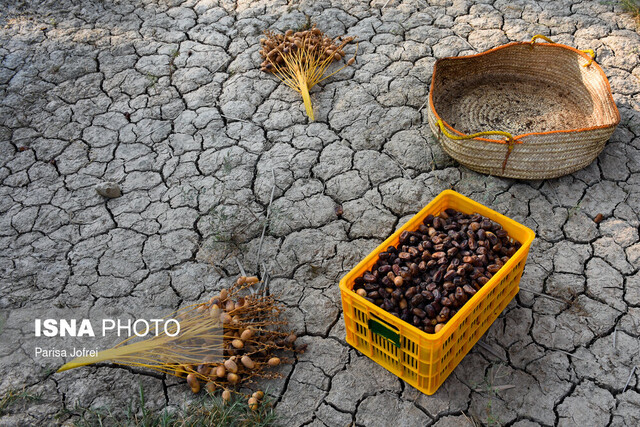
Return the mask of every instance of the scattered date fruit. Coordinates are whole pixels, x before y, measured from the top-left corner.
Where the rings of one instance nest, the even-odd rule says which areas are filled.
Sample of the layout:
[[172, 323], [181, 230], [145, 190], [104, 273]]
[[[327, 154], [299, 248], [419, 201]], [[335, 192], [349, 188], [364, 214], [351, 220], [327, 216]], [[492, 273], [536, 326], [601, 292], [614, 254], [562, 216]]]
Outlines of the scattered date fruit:
[[519, 242], [512, 240], [502, 226], [478, 214], [468, 215], [452, 209], [447, 209], [436, 216], [428, 215], [416, 231], [404, 231], [400, 234], [398, 247], [390, 246], [382, 252], [370, 271], [355, 279], [353, 291], [386, 311], [428, 333], [438, 332], [476, 292], [489, 281], [521, 246]]

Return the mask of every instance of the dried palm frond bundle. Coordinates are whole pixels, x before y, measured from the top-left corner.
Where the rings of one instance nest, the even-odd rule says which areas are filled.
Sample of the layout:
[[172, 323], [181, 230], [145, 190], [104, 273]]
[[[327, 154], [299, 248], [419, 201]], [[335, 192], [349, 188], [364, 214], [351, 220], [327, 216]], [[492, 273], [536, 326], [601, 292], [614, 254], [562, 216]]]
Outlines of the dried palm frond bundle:
[[180, 329], [174, 324], [169, 325], [166, 330], [159, 330], [157, 334], [151, 338], [134, 342], [137, 336], [133, 335], [109, 350], [100, 351], [96, 356], [85, 356], [76, 358], [60, 367], [57, 372], [61, 372], [79, 367], [106, 361], [122, 365], [142, 367], [179, 376], [188, 374], [187, 367], [195, 363], [200, 363], [204, 360], [212, 359], [215, 354], [221, 354], [223, 338], [221, 319], [213, 319], [197, 305], [187, 307], [172, 314], [164, 319], [180, 319]]
[[172, 338], [174, 330], [169, 329], [167, 334], [163, 332], [152, 338], [131, 343], [131, 337], [111, 349], [99, 352], [97, 356], [77, 358], [63, 365], [57, 372], [104, 361], [147, 368], [184, 378], [194, 393], [200, 392], [202, 381], [210, 394], [218, 390], [224, 390], [222, 396], [226, 400], [230, 399], [230, 389], [253, 382], [256, 378], [274, 378], [280, 375], [269, 369], [288, 361], [284, 354], [294, 352], [304, 352], [304, 346], [295, 347], [296, 335], [284, 330], [288, 322], [281, 318], [282, 305], [271, 296], [261, 292], [252, 292], [252, 287], [259, 282], [258, 278], [241, 276], [234, 285], [221, 291], [207, 302], [185, 308], [169, 316], [180, 321], [180, 333]]
[[340, 68], [325, 76], [326, 71], [330, 64], [345, 57], [344, 47], [355, 39], [351, 37], [338, 37], [334, 39], [329, 37], [320, 30], [314, 24], [311, 29], [297, 32], [289, 30], [284, 34], [279, 34], [269, 31], [265, 32], [266, 38], [261, 39], [261, 48], [260, 53], [264, 59], [261, 65], [261, 71], [273, 73], [288, 86], [302, 95], [307, 115], [313, 121], [314, 117], [309, 91], [315, 85], [340, 71], [347, 66], [354, 63], [357, 52], [357, 45], [355, 54]]

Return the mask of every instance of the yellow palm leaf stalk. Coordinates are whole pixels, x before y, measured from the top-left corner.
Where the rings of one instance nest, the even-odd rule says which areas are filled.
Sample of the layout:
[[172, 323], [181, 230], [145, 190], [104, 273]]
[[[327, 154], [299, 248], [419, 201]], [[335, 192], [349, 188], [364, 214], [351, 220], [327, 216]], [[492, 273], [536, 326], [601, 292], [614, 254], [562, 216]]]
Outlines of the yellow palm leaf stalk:
[[309, 30], [294, 33], [291, 29], [283, 35], [270, 32], [265, 32], [267, 38], [261, 40], [262, 48], [260, 52], [264, 59], [261, 70], [274, 73], [281, 81], [302, 95], [307, 115], [313, 122], [314, 116], [309, 90], [315, 85], [338, 72], [355, 61], [356, 54], [340, 68], [325, 76], [328, 67], [335, 61], [342, 59], [345, 55], [343, 48], [352, 41], [353, 37], [331, 39], [314, 26]]
[[173, 318], [180, 319], [180, 332], [175, 337], [176, 326], [171, 323], [166, 333], [162, 330], [151, 338], [131, 343], [135, 335], [125, 340], [113, 348], [99, 352], [96, 356], [78, 357], [60, 367], [57, 372], [62, 372], [67, 370], [100, 362], [109, 361], [117, 364], [143, 367], [180, 376], [188, 373], [188, 367], [210, 361], [222, 360], [223, 328], [219, 317], [215, 318], [211, 317], [208, 310], [201, 309], [201, 305], [188, 307], [173, 314]]

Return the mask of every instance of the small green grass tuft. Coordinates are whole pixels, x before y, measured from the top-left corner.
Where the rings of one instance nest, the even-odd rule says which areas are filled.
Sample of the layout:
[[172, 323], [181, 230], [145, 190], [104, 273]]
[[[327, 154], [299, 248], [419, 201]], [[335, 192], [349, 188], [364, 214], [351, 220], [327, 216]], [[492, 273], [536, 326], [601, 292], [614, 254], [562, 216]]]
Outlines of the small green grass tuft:
[[[494, 399], [499, 399], [498, 391], [506, 386], [496, 386], [496, 381], [504, 378], [507, 374], [499, 374], [504, 365], [500, 362], [493, 362], [487, 371], [486, 375], [481, 382], [474, 385], [472, 385], [472, 389], [477, 392], [485, 394], [487, 397], [485, 412], [486, 412], [486, 421], [481, 423], [488, 426], [501, 426], [503, 423], [495, 412], [493, 407]], [[512, 387], [511, 384], [505, 387]]]
[[581, 210], [581, 205], [582, 201], [581, 200], [578, 202], [573, 206], [568, 209], [568, 219], [573, 217], [574, 215], [578, 214]]
[[148, 81], [147, 86], [148, 87], [154, 88], [159, 79], [159, 76], [154, 75], [150, 73], [148, 73], [144, 76], [146, 77]]
[[264, 427], [276, 425], [276, 416], [273, 410], [271, 400], [266, 396], [259, 404], [257, 410], [252, 411], [249, 407], [245, 398], [236, 396], [230, 403], [225, 403], [220, 396], [205, 394], [184, 408], [170, 412], [166, 407], [160, 411], [149, 410], [145, 405], [144, 389], [140, 385], [139, 392], [139, 403], [140, 411], [136, 414], [131, 404], [125, 413], [118, 414], [108, 408], [83, 408], [78, 406], [60, 412], [57, 418], [60, 420], [70, 418], [71, 424], [77, 427], [101, 426], [134, 427], [197, 427], [202, 426], [255, 427]]
[[312, 25], [311, 18], [309, 15], [305, 14], [305, 22], [298, 27], [292, 30], [295, 32], [300, 32], [305, 31], [311, 29]]
[[628, 13], [631, 14], [635, 21], [640, 25], [640, 0], [618, 0], [624, 10]]
[[41, 394], [32, 393], [23, 389], [22, 390], [10, 389], [0, 399], [0, 416], [5, 414], [5, 411], [11, 406], [17, 403], [22, 402], [35, 402], [41, 400]]
[[209, 396], [202, 398], [197, 402], [189, 406], [182, 417], [180, 425], [191, 426], [207, 425], [228, 426], [238, 427], [242, 426], [263, 427], [276, 425], [276, 416], [272, 408], [271, 402], [266, 396], [259, 404], [257, 410], [253, 411], [250, 409], [245, 398], [239, 397], [235, 397], [231, 402], [226, 404], [219, 396]]

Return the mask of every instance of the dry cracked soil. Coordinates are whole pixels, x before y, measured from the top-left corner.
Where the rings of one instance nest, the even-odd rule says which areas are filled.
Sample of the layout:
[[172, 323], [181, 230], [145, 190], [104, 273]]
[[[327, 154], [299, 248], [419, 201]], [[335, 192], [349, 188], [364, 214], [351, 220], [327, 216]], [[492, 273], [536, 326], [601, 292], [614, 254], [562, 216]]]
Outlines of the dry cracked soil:
[[[55, 375], [51, 371], [63, 360], [35, 358], [29, 343], [34, 316], [56, 309], [84, 313], [100, 310], [138, 315], [147, 307], [168, 311], [207, 298], [238, 276], [237, 258], [253, 272], [272, 187], [275, 192], [261, 255], [272, 276], [271, 288], [286, 305], [288, 318], [309, 350], [281, 371], [284, 377], [269, 383], [282, 425], [337, 426], [460, 426], [472, 421], [521, 427], [537, 425], [639, 425], [640, 417], [640, 366], [640, 37], [636, 21], [616, 2], [577, 0], [541, 1], [305, 0], [301, 1], [139, 0], [0, 1], [0, 304], [3, 314], [3, 342], [0, 351], [0, 392], [23, 389], [41, 398], [3, 409], [0, 425], [48, 425], [74, 421], [73, 408], [111, 408], [117, 413], [136, 401], [138, 383], [145, 388], [147, 408], [179, 407], [193, 398], [184, 383], [135, 370], [92, 366]], [[423, 395], [347, 345], [337, 284], [340, 277], [443, 189], [452, 188], [532, 228], [537, 233], [521, 282], [522, 290], [434, 396]], [[443, 152], [427, 127], [425, 103], [435, 58], [476, 53], [510, 41], [524, 41], [539, 33], [580, 49], [593, 49], [609, 80], [623, 120], [597, 160], [580, 172], [547, 181], [518, 181], [481, 175], [460, 166]], [[359, 39], [358, 61], [312, 90], [317, 121], [308, 123], [300, 97], [272, 76], [260, 72], [259, 40], [264, 30], [301, 28], [310, 20], [332, 36], [351, 34]], [[103, 181], [118, 182], [123, 196], [105, 200], [94, 188]]]

